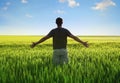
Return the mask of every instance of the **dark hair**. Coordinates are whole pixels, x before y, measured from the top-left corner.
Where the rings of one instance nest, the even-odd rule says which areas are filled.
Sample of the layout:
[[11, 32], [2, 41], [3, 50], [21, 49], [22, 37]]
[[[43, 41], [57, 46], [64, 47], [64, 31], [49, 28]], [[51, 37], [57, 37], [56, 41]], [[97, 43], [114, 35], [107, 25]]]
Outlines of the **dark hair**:
[[63, 22], [63, 19], [59, 17], [56, 19], [56, 24], [59, 26], [61, 26]]

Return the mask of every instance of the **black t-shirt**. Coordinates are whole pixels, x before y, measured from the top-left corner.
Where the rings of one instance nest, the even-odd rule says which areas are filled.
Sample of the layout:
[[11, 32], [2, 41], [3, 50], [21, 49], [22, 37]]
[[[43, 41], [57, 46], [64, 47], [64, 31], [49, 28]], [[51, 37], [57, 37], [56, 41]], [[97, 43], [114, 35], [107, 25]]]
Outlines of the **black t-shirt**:
[[64, 28], [56, 28], [54, 29], [53, 29], [49, 32], [47, 36], [52, 37], [53, 37], [53, 49], [59, 49], [66, 48], [67, 40], [67, 36], [70, 36], [71, 35], [70, 31]]

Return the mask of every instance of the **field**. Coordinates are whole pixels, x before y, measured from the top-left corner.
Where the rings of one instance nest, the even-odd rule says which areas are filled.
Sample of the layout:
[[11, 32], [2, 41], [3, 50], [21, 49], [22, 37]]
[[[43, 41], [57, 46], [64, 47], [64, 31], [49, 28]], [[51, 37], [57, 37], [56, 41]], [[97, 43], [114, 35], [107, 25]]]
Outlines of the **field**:
[[33, 49], [31, 48], [30, 47], [31, 42], [39, 40], [42, 36], [0, 36], [0, 83], [120, 83], [120, 36], [112, 37], [98, 36], [100, 37], [80, 37], [81, 40], [90, 42], [89, 43], [89, 48], [85, 48], [82, 44], [80, 44], [73, 40], [68, 38], [68, 49], [69, 63], [61, 66], [54, 66], [52, 63], [52, 51], [53, 53], [52, 44], [52, 39], [50, 39], [41, 44], [40, 44]]

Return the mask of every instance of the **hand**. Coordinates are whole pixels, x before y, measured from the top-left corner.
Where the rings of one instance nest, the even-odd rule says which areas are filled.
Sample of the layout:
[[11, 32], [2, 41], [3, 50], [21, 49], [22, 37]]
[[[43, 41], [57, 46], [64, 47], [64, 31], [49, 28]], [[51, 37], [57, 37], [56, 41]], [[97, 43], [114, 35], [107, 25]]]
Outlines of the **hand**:
[[86, 47], [89, 47], [88, 42], [87, 44], [88, 41], [84, 42], [83, 41], [83, 45]]
[[29, 46], [32, 48], [34, 48], [36, 45], [36, 43], [34, 42]]

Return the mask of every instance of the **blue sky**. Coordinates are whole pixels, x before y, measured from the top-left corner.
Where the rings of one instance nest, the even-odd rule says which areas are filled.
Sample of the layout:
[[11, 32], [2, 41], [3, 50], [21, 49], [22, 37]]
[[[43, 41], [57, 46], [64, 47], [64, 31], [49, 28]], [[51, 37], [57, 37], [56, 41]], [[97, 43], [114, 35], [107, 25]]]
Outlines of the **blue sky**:
[[73, 34], [78, 35], [119, 35], [120, 37], [120, 0], [0, 0], [0, 35], [43, 35], [47, 34], [50, 30], [56, 27], [55, 20], [58, 17], [62, 17], [64, 21], [63, 26], [64, 27], [71, 31]]

